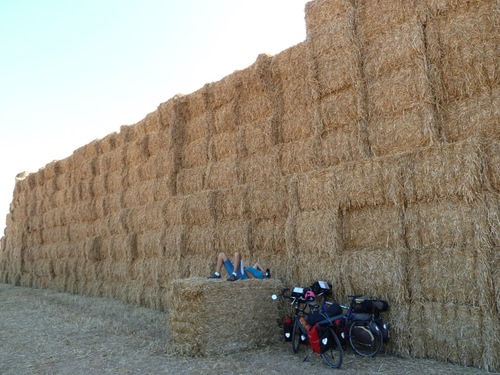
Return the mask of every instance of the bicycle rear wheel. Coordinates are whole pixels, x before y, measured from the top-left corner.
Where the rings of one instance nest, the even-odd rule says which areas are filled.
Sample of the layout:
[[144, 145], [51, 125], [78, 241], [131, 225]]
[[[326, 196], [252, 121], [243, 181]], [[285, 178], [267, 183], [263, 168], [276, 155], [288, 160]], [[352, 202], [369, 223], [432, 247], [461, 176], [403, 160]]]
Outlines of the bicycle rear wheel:
[[383, 336], [377, 324], [373, 324], [373, 328], [370, 321], [353, 321], [349, 329], [349, 341], [351, 346], [356, 353], [362, 356], [372, 357], [379, 353], [383, 344]]
[[343, 349], [339, 339], [335, 332], [329, 327], [328, 341], [329, 339], [329, 349], [325, 353], [321, 354], [322, 359], [324, 360], [327, 365], [333, 368], [340, 368], [342, 364], [343, 360]]

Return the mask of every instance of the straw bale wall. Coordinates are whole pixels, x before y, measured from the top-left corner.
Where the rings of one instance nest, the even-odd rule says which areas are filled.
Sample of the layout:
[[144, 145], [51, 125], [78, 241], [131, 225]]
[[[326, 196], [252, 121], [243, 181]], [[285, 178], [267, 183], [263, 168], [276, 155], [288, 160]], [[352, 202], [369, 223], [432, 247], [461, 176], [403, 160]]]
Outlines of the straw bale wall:
[[[0, 282], [108, 297], [165, 310], [205, 297], [187, 293], [186, 301], [168, 299], [174, 280], [204, 277], [212, 272], [217, 252], [241, 252], [247, 263], [259, 261], [288, 286], [307, 285], [317, 279], [326, 279], [334, 285], [335, 297], [343, 303], [347, 294], [368, 294], [389, 300], [392, 341], [385, 349], [403, 356], [432, 358], [500, 371], [500, 235], [499, 227], [500, 159], [498, 45], [499, 8], [497, 0], [315, 0], [305, 6], [306, 40], [274, 56], [259, 54], [255, 63], [191, 94], [174, 96], [135, 125], [122, 126], [119, 131], [81, 147], [66, 159], [49, 163], [37, 172], [18, 174], [0, 250]], [[195, 314], [175, 317], [172, 327], [180, 327], [201, 317]], [[226, 284], [199, 282], [200, 287], [219, 294]], [[208, 349], [189, 344], [201, 352]]]

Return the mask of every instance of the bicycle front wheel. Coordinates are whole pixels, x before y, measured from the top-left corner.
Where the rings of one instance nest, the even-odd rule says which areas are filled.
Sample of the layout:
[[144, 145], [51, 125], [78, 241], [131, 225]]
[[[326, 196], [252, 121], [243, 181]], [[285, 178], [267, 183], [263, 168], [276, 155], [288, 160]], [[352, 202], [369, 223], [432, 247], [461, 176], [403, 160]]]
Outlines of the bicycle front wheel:
[[375, 324], [371, 328], [371, 321], [353, 321], [349, 329], [349, 339], [350, 345], [356, 353], [362, 356], [373, 357], [380, 352], [383, 342], [383, 336], [377, 324]]
[[300, 345], [306, 342], [307, 338], [303, 332], [302, 329], [302, 325], [300, 321], [296, 317], [294, 324], [292, 334], [292, 348], [294, 353], [298, 353], [300, 348]]
[[343, 349], [339, 339], [335, 332], [329, 327], [328, 341], [329, 339], [329, 349], [325, 353], [321, 354], [322, 359], [324, 360], [327, 365], [333, 368], [340, 368], [342, 364], [343, 360]]

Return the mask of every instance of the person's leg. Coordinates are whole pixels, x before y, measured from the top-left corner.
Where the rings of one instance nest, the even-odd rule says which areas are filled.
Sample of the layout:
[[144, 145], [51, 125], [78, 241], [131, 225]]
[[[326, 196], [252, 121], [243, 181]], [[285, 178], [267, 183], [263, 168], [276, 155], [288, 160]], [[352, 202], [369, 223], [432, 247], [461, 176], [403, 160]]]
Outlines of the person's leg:
[[224, 252], [220, 252], [217, 259], [216, 272], [220, 274], [221, 268], [222, 270], [222, 265], [228, 260], [229, 260], [227, 256]]
[[238, 252], [236, 252], [234, 258], [234, 262], [235, 266], [233, 272], [234, 273], [236, 273], [239, 277], [242, 273], [244, 271], [240, 269], [241, 263], [241, 254]]

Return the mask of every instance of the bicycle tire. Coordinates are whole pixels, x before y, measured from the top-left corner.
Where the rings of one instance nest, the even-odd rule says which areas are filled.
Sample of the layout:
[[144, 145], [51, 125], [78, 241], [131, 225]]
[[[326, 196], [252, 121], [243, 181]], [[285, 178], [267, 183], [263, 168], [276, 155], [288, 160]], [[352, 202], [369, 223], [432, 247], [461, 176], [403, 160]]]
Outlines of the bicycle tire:
[[321, 354], [322, 358], [327, 365], [332, 368], [340, 368], [342, 364], [343, 360], [343, 349], [339, 339], [335, 332], [329, 327], [329, 348], [326, 352]]
[[[379, 328], [377, 332], [373, 332], [370, 328], [371, 321], [353, 321], [349, 328], [349, 343], [353, 350], [359, 355], [367, 357], [375, 357], [380, 351], [383, 344], [383, 337]], [[363, 332], [363, 335], [359, 334]], [[378, 325], [376, 325], [377, 329]]]
[[296, 317], [294, 324], [292, 332], [292, 349], [294, 353], [298, 353], [300, 349], [300, 345], [305, 341], [301, 339], [303, 335], [304, 335], [302, 331], [302, 325], [299, 319], [297, 318]]

